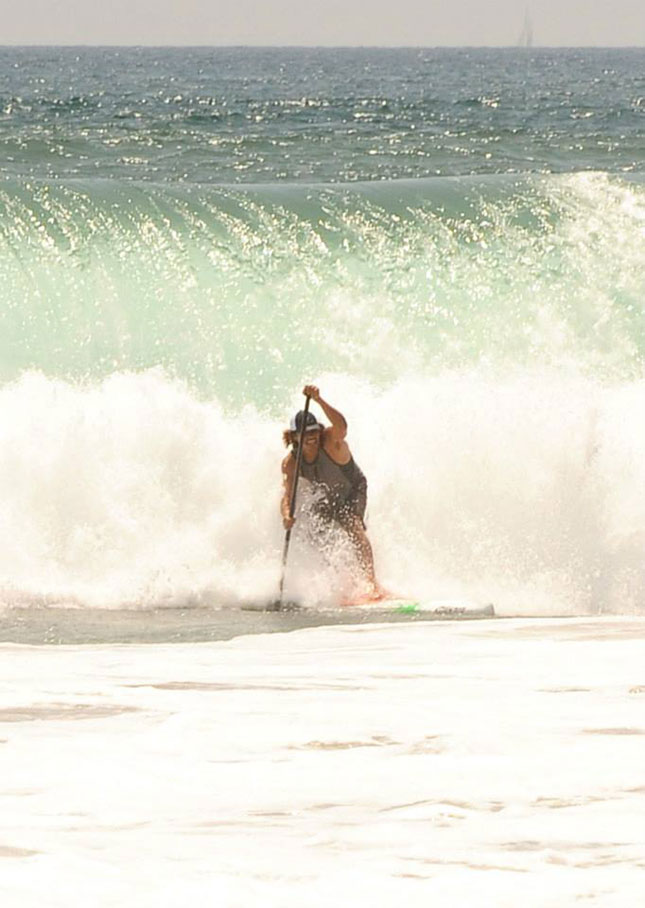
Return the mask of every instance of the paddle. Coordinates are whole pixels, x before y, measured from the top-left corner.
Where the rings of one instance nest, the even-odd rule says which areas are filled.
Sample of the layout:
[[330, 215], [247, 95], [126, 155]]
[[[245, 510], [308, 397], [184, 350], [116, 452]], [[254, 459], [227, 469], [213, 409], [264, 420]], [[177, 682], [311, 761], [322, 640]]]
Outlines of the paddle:
[[[291, 519], [295, 514], [296, 499], [297, 489], [303, 453], [303, 442], [304, 436], [307, 426], [307, 418], [309, 411], [310, 397], [306, 395], [305, 406], [299, 436], [298, 451], [297, 449], [295, 472], [290, 502], [289, 515]], [[277, 611], [284, 608], [283, 597], [286, 569], [291, 533], [291, 526], [286, 531], [283, 552], [281, 574], [279, 589], [279, 598], [272, 604], [271, 609]]]

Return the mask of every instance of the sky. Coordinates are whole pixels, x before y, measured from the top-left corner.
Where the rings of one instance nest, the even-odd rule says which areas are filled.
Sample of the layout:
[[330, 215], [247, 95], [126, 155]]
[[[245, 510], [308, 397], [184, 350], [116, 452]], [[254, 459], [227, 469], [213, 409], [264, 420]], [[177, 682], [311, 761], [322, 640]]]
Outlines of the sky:
[[645, 46], [645, 0], [532, 0], [528, 4], [523, 0], [338, 0], [150, 0], [20, 0], [16, 4], [5, 0], [0, 44], [205, 45], [505, 46], [518, 44], [527, 7], [530, 12], [536, 46]]

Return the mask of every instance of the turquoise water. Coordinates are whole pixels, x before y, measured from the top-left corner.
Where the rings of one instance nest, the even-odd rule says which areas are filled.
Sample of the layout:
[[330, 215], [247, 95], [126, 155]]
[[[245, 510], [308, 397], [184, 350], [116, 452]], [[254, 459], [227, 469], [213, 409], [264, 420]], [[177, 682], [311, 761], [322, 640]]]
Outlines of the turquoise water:
[[279, 434], [305, 380], [317, 380], [349, 416], [358, 458], [370, 476], [373, 539], [385, 579], [413, 595], [477, 594], [526, 612], [640, 609], [645, 518], [640, 507], [645, 438], [637, 418], [643, 399], [645, 252], [645, 50], [487, 50], [91, 49], [3, 48], [0, 55], [0, 491], [0, 569], [5, 600], [119, 605], [249, 598], [273, 589], [281, 532], [277, 515]]
[[303, 187], [297, 184], [242, 188], [76, 181], [6, 181], [0, 188], [0, 376], [9, 381], [28, 368], [70, 380], [101, 379], [115, 372], [162, 366], [171, 375], [188, 381], [199, 395], [218, 395], [227, 406], [239, 407], [247, 402], [276, 411], [305, 370], [342, 371], [384, 385], [411, 368], [433, 372], [485, 362], [502, 366], [572, 362], [600, 377], [628, 378], [640, 374], [645, 350], [645, 324], [642, 307], [644, 252], [641, 226], [645, 203], [642, 183], [586, 173], [542, 176], [480, 176]]

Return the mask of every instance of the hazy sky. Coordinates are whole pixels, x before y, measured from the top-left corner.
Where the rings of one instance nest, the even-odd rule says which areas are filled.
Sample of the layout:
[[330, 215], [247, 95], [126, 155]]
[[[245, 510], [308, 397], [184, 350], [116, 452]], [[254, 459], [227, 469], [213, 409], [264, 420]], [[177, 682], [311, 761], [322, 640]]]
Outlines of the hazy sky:
[[527, 6], [530, 10], [536, 45], [605, 46], [645, 45], [645, 0], [532, 0], [528, 4], [523, 0], [128, 0], [5, 0], [0, 39], [1, 44], [168, 44], [353, 45], [515, 45], [518, 41]]

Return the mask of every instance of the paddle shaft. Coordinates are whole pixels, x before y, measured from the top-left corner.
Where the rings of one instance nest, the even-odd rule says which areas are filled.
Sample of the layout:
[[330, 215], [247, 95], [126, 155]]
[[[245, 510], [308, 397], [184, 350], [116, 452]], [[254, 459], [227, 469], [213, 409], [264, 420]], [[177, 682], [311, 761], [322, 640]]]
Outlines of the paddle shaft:
[[[293, 518], [295, 514], [296, 499], [298, 483], [303, 453], [303, 442], [304, 436], [307, 426], [307, 418], [309, 410], [310, 397], [306, 395], [304, 413], [300, 430], [298, 448], [296, 459], [295, 473], [291, 495], [289, 511], [289, 517]], [[281, 576], [279, 590], [279, 596], [278, 605], [282, 605], [287, 561], [292, 528], [290, 526], [286, 531], [283, 551]]]

